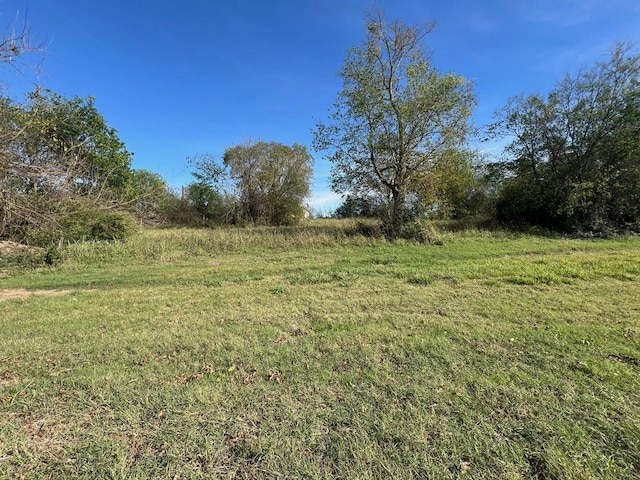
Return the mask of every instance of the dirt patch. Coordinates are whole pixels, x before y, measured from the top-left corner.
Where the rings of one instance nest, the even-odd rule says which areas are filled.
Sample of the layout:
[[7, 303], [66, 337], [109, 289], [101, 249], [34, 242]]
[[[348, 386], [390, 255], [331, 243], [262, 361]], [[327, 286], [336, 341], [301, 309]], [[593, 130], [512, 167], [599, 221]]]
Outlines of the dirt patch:
[[26, 298], [33, 295], [46, 296], [50, 296], [63, 295], [68, 294], [72, 292], [71, 290], [37, 290], [15, 289], [2, 289], [0, 292], [0, 301], [10, 300], [17, 299]]
[[67, 433], [72, 430], [71, 425], [60, 422], [55, 418], [48, 416], [40, 418], [34, 414], [29, 417], [21, 419], [21, 424], [24, 432], [29, 440], [29, 448], [33, 453], [40, 454], [44, 453], [58, 455], [62, 453], [67, 441]]
[[[2, 388], [13, 387], [17, 385], [21, 382], [21, 378], [18, 373], [9, 371], [4, 373], [0, 375], [0, 387]], [[4, 397], [0, 397], [0, 404], [2, 404], [2, 398]]]
[[32, 253], [37, 251], [42, 250], [41, 248], [29, 246], [14, 242], [8, 241], [0, 241], [0, 255], [15, 255], [23, 253]]

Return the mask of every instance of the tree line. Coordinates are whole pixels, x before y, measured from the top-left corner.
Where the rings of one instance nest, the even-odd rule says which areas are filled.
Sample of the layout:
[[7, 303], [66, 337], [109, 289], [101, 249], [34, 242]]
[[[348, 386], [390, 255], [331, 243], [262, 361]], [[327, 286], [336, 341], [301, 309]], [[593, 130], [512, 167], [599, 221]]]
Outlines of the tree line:
[[299, 145], [288, 146], [273, 142], [252, 142], [228, 148], [221, 163], [208, 154], [190, 160], [196, 180], [180, 193], [174, 192], [158, 173], [132, 168], [133, 155], [98, 111], [93, 98], [66, 98], [52, 91], [35, 88], [22, 103], [0, 96], [0, 238], [10, 238], [36, 245], [46, 245], [61, 241], [121, 239], [134, 231], [138, 223], [198, 225], [233, 224], [259, 224], [278, 225], [294, 223], [304, 217], [303, 202], [308, 195], [312, 168], [312, 158], [306, 147]]
[[[0, 239], [7, 238], [34, 245], [46, 245], [82, 239], [97, 240], [121, 239], [132, 233], [139, 223], [201, 225], [250, 223], [276, 225], [294, 223], [304, 216], [303, 201], [309, 195], [312, 170], [312, 158], [306, 147], [296, 144], [289, 146], [274, 142], [250, 142], [227, 149], [221, 162], [206, 154], [191, 160], [195, 181], [180, 193], [173, 191], [158, 173], [132, 168], [133, 155], [96, 107], [95, 98], [65, 97], [53, 91], [37, 87], [21, 101], [16, 101], [8, 95], [0, 95]], [[42, 49], [31, 41], [29, 29], [25, 26], [16, 33], [3, 36], [0, 42], [0, 64], [25, 67], [24, 57]]]
[[[344, 84], [336, 99], [331, 117], [314, 128], [313, 148], [332, 163], [331, 187], [344, 198], [334, 215], [379, 218], [381, 231], [390, 239], [415, 237], [430, 219], [481, 216], [515, 227], [533, 225], [568, 233], [610, 234], [640, 231], [640, 57], [625, 45], [617, 45], [608, 59], [564, 78], [548, 94], [523, 95], [510, 99], [489, 128], [487, 138], [507, 142], [501, 158], [484, 159], [468, 145], [476, 130], [471, 121], [476, 101], [472, 83], [458, 74], [438, 70], [425, 50], [425, 41], [434, 26], [414, 27], [399, 21], [387, 22], [380, 11], [368, 16], [364, 42], [348, 50], [340, 75]], [[61, 240], [123, 238], [134, 229], [137, 222], [196, 224], [254, 224], [279, 225], [296, 223], [305, 217], [304, 203], [310, 192], [313, 158], [306, 146], [254, 140], [227, 148], [220, 160], [207, 153], [188, 159], [195, 180], [180, 192], [174, 192], [159, 174], [131, 168], [133, 155], [96, 108], [94, 98], [66, 97], [37, 87], [21, 102], [0, 96], [0, 237], [44, 245]], [[0, 41], [0, 64], [9, 64], [34, 49], [25, 29]]]
[[640, 57], [626, 45], [617, 45], [608, 60], [567, 76], [546, 95], [534, 94], [510, 99], [489, 128], [487, 138], [508, 142], [501, 158], [483, 162], [467, 145], [474, 128], [469, 122], [476, 102], [471, 82], [456, 74], [439, 72], [425, 52], [423, 42], [433, 28], [431, 24], [418, 29], [399, 21], [387, 23], [380, 12], [369, 17], [364, 44], [350, 49], [342, 69], [343, 89], [338, 95], [330, 121], [319, 124], [315, 132], [315, 145], [333, 163], [332, 187], [347, 197], [336, 214], [380, 217], [383, 230], [390, 239], [412, 235], [426, 219], [437, 217], [459, 217], [481, 214], [517, 228], [532, 225], [567, 233], [612, 234], [640, 231]]

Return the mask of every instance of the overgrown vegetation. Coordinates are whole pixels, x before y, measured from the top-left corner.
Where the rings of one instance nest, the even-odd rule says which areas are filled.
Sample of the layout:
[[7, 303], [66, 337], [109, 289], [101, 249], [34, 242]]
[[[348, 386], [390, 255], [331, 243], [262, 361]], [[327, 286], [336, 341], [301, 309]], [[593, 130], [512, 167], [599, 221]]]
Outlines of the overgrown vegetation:
[[567, 77], [547, 95], [521, 96], [510, 100], [490, 129], [489, 139], [509, 140], [504, 159], [479, 162], [475, 153], [464, 150], [470, 127], [467, 122], [475, 102], [469, 82], [453, 74], [440, 74], [425, 55], [422, 43], [432, 27], [420, 29], [397, 22], [386, 23], [381, 13], [368, 19], [366, 43], [350, 50], [341, 73], [344, 82], [331, 121], [319, 125], [315, 134], [315, 148], [328, 151], [326, 158], [332, 162], [332, 187], [346, 199], [336, 212], [337, 217], [378, 215], [387, 238], [405, 238], [425, 218], [460, 218], [470, 215], [491, 215], [512, 228], [539, 226], [556, 231], [602, 236], [640, 231], [640, 57], [625, 44], [616, 46], [609, 60]]
[[135, 230], [134, 214], [138, 219], [147, 219], [162, 212], [171, 195], [165, 182], [155, 173], [131, 170], [131, 154], [97, 110], [93, 99], [64, 98], [54, 92], [35, 89], [23, 105], [6, 98], [0, 99], [1, 120], [0, 135], [0, 238], [7, 238], [38, 246], [48, 246], [61, 241], [73, 241], [85, 239], [101, 240], [123, 238]]
[[[640, 80], [640, 57], [625, 45], [617, 45], [609, 60], [565, 78], [551, 93], [512, 98], [490, 129], [490, 138], [510, 139], [503, 160], [482, 158], [465, 143], [474, 129], [469, 120], [476, 102], [471, 82], [455, 74], [438, 72], [422, 45], [434, 26], [414, 27], [399, 21], [387, 22], [380, 11], [368, 16], [365, 43], [350, 49], [340, 74], [344, 82], [330, 121], [316, 126], [314, 144], [333, 164], [331, 186], [346, 199], [335, 211], [336, 218], [361, 217], [379, 219], [379, 224], [361, 223], [359, 232], [394, 240], [409, 239], [425, 243], [438, 243], [432, 220], [473, 218], [494, 219], [512, 228], [540, 227], [563, 233], [604, 236], [640, 232]], [[157, 173], [131, 169], [132, 155], [97, 109], [93, 98], [66, 97], [36, 87], [21, 104], [8, 96], [0, 98], [0, 237], [47, 248], [67, 241], [121, 239], [134, 232], [133, 223], [194, 226], [245, 225], [293, 225], [312, 213], [303, 205], [310, 192], [313, 159], [304, 145], [259, 141], [228, 147], [220, 161], [207, 153], [190, 159], [196, 180], [177, 195]], [[21, 33], [1, 37], [0, 64], [37, 50], [24, 27]]]
[[[506, 161], [482, 163], [464, 145], [474, 98], [470, 83], [455, 74], [440, 74], [424, 53], [422, 41], [429, 32], [397, 22], [386, 24], [381, 13], [369, 19], [366, 43], [350, 51], [342, 71], [344, 84], [331, 125], [319, 125], [315, 146], [331, 149], [334, 188], [349, 194], [335, 216], [361, 218], [299, 222], [309, 186], [312, 160], [305, 146], [260, 142], [230, 147], [220, 162], [207, 154], [192, 160], [196, 180], [180, 198], [153, 172], [131, 169], [131, 154], [89, 98], [66, 97], [36, 88], [23, 103], [0, 99], [0, 478], [391, 478], [628, 479], [640, 477], [640, 239], [619, 234], [640, 231], [640, 153], [639, 58], [620, 46], [608, 61], [564, 80], [549, 94], [512, 99], [492, 131], [511, 138]], [[0, 39], [0, 64], [34, 49], [25, 31]], [[498, 228], [496, 218], [507, 224], [612, 237], [607, 240], [542, 236]], [[139, 229], [139, 223], [217, 226], [211, 229]]]
[[[55, 478], [486, 478], [632, 479], [639, 473], [640, 421], [640, 297], [640, 243], [637, 239], [577, 240], [517, 234], [508, 231], [460, 230], [443, 224], [440, 246], [355, 236], [354, 221], [312, 221], [304, 227], [146, 230], [123, 243], [80, 242], [61, 247], [63, 262], [58, 267], [18, 272], [0, 280], [0, 295], [20, 289], [21, 297], [0, 303], [0, 478]], [[53, 289], [68, 293], [55, 296], [37, 295]]]
[[513, 139], [507, 149], [509, 175], [500, 191], [497, 207], [498, 219], [510, 223], [529, 223], [563, 231], [605, 234], [640, 230], [640, 56], [631, 54], [628, 47], [619, 44], [613, 51], [609, 60], [565, 79], [545, 97], [537, 95], [512, 99], [500, 114], [500, 121], [493, 126], [494, 130]]

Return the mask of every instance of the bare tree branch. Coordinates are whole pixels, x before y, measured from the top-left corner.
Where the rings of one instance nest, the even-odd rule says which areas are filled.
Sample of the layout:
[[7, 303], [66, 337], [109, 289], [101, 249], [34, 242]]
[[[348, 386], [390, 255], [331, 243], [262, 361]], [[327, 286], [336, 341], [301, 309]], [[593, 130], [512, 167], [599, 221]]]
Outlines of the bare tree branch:
[[[8, 64], [21, 73], [25, 67], [31, 68], [37, 70], [43, 62], [45, 49], [43, 44], [36, 41], [34, 39], [27, 21], [27, 11], [21, 20], [18, 11], [13, 22], [8, 28], [8, 32], [1, 33], [0, 40], [0, 63]], [[37, 54], [42, 57], [38, 61], [34, 61], [33, 54]]]

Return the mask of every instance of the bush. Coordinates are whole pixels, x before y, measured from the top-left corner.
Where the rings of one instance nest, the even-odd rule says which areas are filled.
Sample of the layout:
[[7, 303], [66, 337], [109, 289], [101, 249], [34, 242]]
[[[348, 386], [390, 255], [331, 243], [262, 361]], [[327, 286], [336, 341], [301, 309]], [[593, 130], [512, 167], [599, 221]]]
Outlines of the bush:
[[381, 238], [383, 234], [380, 223], [376, 221], [357, 221], [351, 233], [354, 235], [360, 235], [367, 238]]
[[404, 224], [401, 229], [400, 234], [400, 238], [420, 242], [418, 243], [429, 244], [442, 245], [443, 241], [440, 234], [432, 223], [425, 220], [415, 220]]
[[112, 240], [122, 240], [131, 235], [137, 231], [137, 225], [132, 215], [126, 212], [96, 208], [81, 210], [72, 213], [60, 223], [65, 233], [63, 237], [66, 241], [89, 240], [95, 241]]
[[45, 253], [43, 259], [44, 263], [50, 266], [55, 266], [61, 264], [63, 261], [63, 256], [58, 246], [52, 245]]
[[67, 214], [53, 215], [45, 222], [27, 226], [22, 233], [20, 240], [30, 245], [46, 247], [62, 242], [69, 242], [86, 240], [97, 241], [123, 240], [137, 231], [137, 225], [133, 216], [128, 212], [112, 210], [97, 206], [82, 206]]

